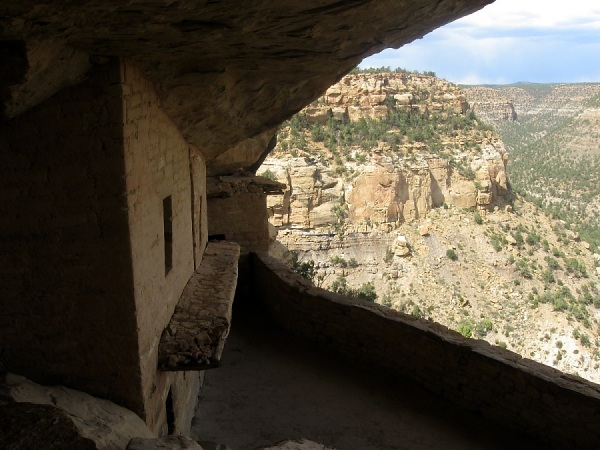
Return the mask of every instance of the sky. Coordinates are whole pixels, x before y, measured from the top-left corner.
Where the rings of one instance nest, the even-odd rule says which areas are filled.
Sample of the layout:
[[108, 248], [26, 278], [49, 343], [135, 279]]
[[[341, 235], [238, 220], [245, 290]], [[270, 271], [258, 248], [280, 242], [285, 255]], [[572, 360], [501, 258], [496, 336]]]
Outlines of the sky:
[[360, 68], [388, 66], [420, 71], [434, 71], [437, 76], [458, 84], [508, 84], [518, 82], [558, 83], [591, 82], [600, 82], [600, 0], [496, 0], [494, 3], [473, 14], [435, 30], [421, 39], [406, 45], [399, 49], [388, 49], [366, 59], [360, 64]]

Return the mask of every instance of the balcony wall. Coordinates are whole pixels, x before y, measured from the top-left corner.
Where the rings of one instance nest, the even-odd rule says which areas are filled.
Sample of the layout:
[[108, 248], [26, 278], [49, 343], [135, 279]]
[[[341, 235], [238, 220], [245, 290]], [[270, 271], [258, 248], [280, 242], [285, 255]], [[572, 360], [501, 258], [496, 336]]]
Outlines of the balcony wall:
[[469, 410], [477, 412], [514, 430], [522, 431], [546, 443], [553, 448], [598, 448], [600, 441], [600, 386], [521, 357], [514, 353], [480, 340], [467, 339], [439, 324], [405, 315], [379, 305], [341, 296], [316, 287], [267, 254], [253, 254], [251, 269], [254, 278], [253, 297], [279, 324], [289, 331], [349, 358], [359, 365], [375, 367], [416, 381], [427, 389]]

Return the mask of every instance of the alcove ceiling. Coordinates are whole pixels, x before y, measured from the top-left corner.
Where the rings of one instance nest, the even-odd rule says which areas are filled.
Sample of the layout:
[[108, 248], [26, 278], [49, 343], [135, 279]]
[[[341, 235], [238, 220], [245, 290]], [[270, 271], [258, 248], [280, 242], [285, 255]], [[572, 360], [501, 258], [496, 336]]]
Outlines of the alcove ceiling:
[[155, 87], [164, 109], [188, 141], [201, 150], [210, 160], [240, 142], [272, 128], [315, 99], [328, 87], [352, 69], [365, 57], [390, 47], [396, 48], [421, 37], [433, 29], [478, 10], [494, 0], [259, 0], [252, 1], [186, 0], [118, 0], [58, 1], [3, 0], [0, 10], [0, 98], [5, 119], [15, 117], [66, 86], [80, 82], [94, 65], [107, 63], [112, 57], [124, 57], [135, 61]]

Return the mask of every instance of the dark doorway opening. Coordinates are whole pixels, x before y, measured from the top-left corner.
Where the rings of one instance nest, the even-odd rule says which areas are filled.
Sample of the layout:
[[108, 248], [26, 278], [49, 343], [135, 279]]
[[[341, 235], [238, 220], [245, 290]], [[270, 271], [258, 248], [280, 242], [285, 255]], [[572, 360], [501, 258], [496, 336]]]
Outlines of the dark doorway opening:
[[175, 415], [174, 411], [172, 393], [170, 388], [167, 396], [165, 408], [166, 408], [167, 424], [167, 434], [172, 436], [175, 432]]

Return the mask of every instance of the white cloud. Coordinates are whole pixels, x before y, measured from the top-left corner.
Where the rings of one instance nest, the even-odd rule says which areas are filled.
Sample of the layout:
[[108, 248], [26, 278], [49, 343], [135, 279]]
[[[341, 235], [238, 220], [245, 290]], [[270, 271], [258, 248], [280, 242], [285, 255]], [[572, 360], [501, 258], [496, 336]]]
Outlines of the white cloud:
[[488, 83], [500, 84], [521, 81], [555, 82], [600, 81], [600, 58], [594, 57], [600, 53], [600, 1], [572, 0], [568, 3], [551, 0], [497, 0], [493, 4], [465, 18], [441, 28], [418, 40], [397, 50], [387, 50], [364, 61], [362, 67], [390, 66], [422, 71], [431, 70], [450, 81], [467, 84]]
[[573, 0], [569, 2], [562, 0], [498, 0], [477, 12], [455, 22], [455, 26], [474, 28], [483, 28], [488, 30], [521, 28], [534, 29], [552, 29], [570, 27], [580, 27], [596, 29], [600, 29], [600, 3], [596, 0]]

